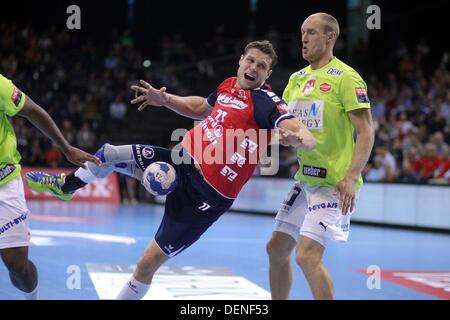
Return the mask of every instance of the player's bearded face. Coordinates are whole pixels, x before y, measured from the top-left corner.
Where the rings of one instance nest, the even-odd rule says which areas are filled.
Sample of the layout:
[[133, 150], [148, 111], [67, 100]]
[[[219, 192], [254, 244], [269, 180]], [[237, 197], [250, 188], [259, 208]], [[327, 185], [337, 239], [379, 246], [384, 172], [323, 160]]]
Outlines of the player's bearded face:
[[266, 54], [257, 49], [253, 48], [248, 50], [246, 54], [241, 56], [239, 63], [239, 68], [237, 74], [238, 81], [238, 85], [243, 89], [252, 89], [261, 87], [265, 82], [272, 72], [271, 67], [271, 58]]

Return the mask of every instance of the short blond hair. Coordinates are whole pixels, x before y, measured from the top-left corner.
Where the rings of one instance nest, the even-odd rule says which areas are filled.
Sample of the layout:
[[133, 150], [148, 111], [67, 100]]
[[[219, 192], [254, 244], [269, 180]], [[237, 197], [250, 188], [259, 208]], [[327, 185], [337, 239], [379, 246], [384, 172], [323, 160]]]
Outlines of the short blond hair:
[[324, 28], [326, 32], [334, 32], [336, 35], [336, 39], [337, 39], [340, 33], [340, 29], [339, 24], [336, 18], [329, 14], [321, 12], [314, 14], [315, 15], [319, 16], [324, 23]]

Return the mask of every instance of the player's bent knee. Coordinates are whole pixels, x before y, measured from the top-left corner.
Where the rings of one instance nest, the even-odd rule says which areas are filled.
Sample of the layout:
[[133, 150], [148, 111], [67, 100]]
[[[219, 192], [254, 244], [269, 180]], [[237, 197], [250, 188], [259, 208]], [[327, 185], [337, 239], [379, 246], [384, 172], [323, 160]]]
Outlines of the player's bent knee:
[[28, 267], [28, 260], [27, 258], [17, 257], [9, 257], [7, 258], [3, 258], [3, 261], [9, 272], [17, 274], [22, 274], [26, 272]]
[[279, 252], [278, 248], [277, 241], [275, 241], [272, 237], [266, 245], [266, 251], [269, 256], [272, 257], [276, 256]]
[[95, 154], [101, 161], [103, 163], [114, 162], [121, 161], [120, 155], [120, 151], [118, 147], [119, 146], [112, 145], [108, 143], [104, 143]]
[[100, 159], [101, 162], [104, 163], [106, 162], [105, 153], [105, 147], [109, 145], [108, 143], [105, 143], [96, 151], [95, 156]]
[[106, 143], [101, 146], [101, 148], [94, 154], [101, 160], [102, 164], [99, 166], [91, 162], [88, 162], [88, 167], [92, 174], [98, 178], [104, 178], [110, 174], [114, 171], [122, 172], [129, 175], [132, 175], [132, 172], [128, 172], [126, 163], [120, 163], [123, 161], [129, 161], [132, 157], [132, 150], [130, 145], [126, 146], [116, 146]]
[[272, 237], [266, 245], [266, 251], [269, 256], [271, 260], [283, 260], [289, 259], [291, 253], [295, 244], [292, 239], [293, 244], [290, 244], [291, 241], [287, 241], [290, 240], [279, 236], [273, 235]]
[[312, 249], [308, 250], [298, 250], [296, 254], [296, 263], [305, 271], [310, 270], [314, 270], [321, 262], [321, 255], [317, 252], [316, 252]]

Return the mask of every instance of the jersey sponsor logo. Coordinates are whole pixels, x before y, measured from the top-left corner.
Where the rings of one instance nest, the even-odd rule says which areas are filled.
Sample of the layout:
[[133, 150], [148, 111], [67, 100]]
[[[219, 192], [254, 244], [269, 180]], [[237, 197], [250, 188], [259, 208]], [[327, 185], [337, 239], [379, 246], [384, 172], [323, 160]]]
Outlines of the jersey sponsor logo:
[[243, 102], [242, 100], [235, 97], [233, 97], [223, 93], [221, 93], [217, 98], [217, 103], [222, 106], [227, 108], [231, 108], [235, 109], [242, 110], [248, 107], [247, 103]]
[[316, 82], [316, 80], [312, 79], [313, 80], [308, 80], [305, 85], [303, 90], [303, 94], [306, 95], [310, 94], [313, 90]]
[[168, 246], [164, 246], [164, 249], [168, 251], [165, 253], [168, 253], [170, 257], [174, 257], [175, 256], [183, 250], [187, 246], [183, 245], [182, 247], [175, 251], [171, 251], [175, 248], [170, 244]]
[[266, 93], [275, 103], [277, 103], [281, 101], [281, 98], [277, 96], [274, 92], [266, 90], [260, 90]]
[[147, 159], [151, 159], [153, 158], [155, 153], [153, 148], [148, 147], [144, 147], [142, 150], [142, 155], [145, 156], [143, 157]]
[[344, 71], [335, 68], [331, 68], [327, 70], [327, 74], [331, 75], [340, 76], [343, 72]]
[[245, 137], [241, 143], [240, 145], [244, 150], [247, 149], [248, 149], [250, 153], [252, 153], [258, 148], [258, 144], [251, 140], [250, 138], [246, 137]]
[[323, 92], [329, 92], [331, 89], [331, 85], [327, 83], [322, 83], [320, 86], [320, 90]]
[[320, 178], [326, 178], [327, 170], [328, 169], [316, 167], [305, 165], [303, 165], [302, 171], [303, 175], [308, 176], [310, 176]]
[[277, 103], [281, 101], [281, 98], [277, 97], [279, 96], [275, 96], [271, 98], [275, 103]]
[[287, 108], [286, 104], [282, 103], [280, 104], [279, 105], [278, 103], [277, 108], [280, 113], [282, 113], [282, 114], [287, 112]]
[[321, 129], [323, 126], [323, 114], [324, 104], [323, 100], [317, 100], [313, 101], [294, 101], [289, 103], [288, 107], [288, 111], [297, 118], [310, 129]]
[[138, 293], [137, 286], [135, 285], [130, 281], [128, 281], [128, 287], [133, 291], [136, 293]]
[[242, 168], [245, 163], [246, 159], [246, 158], [237, 152], [236, 152], [231, 156], [230, 160], [231, 162], [236, 164], [240, 167]]
[[215, 136], [219, 138], [220, 137], [223, 135], [223, 131], [224, 131], [223, 127], [221, 125], [217, 125], [214, 129], [214, 132]]
[[141, 145], [136, 145], [134, 148], [136, 156], [136, 161], [138, 165], [142, 171], [145, 171], [146, 167], [144, 161], [142, 157], [143, 156], [142, 153], [143, 151]]
[[[217, 139], [213, 134], [209, 128], [206, 120], [202, 120], [202, 121], [200, 124], [201, 127], [207, 139], [209, 139], [210, 142], [213, 146], [217, 144]], [[210, 116], [208, 118], [210, 122], [215, 120]]]
[[240, 99], [245, 100], [247, 100], [247, 97], [245, 93], [245, 90], [244, 90], [240, 88], [232, 88], [231, 91], [232, 94], [237, 95]]
[[341, 229], [342, 232], [347, 232], [349, 231], [349, 227], [350, 227], [348, 223], [344, 224], [337, 224], [336, 227]]
[[[215, 137], [220, 138], [223, 134], [224, 130], [223, 126], [219, 124], [219, 121], [224, 122], [225, 120], [225, 116], [228, 114], [219, 109], [218, 111], [219, 111], [215, 118], [208, 116], [208, 120], [214, 133]], [[207, 129], [204, 129], [207, 136], [213, 144], [214, 146], [217, 142], [214, 138], [214, 142], [205, 131], [209, 131], [208, 127]], [[222, 118], [221, 119], [221, 120], [218, 119]]]
[[321, 220], [319, 223], [320, 227], [321, 225], [324, 229], [325, 232], [326, 230], [328, 226], [329, 225], [325, 225]]
[[198, 207], [199, 210], [204, 211], [208, 210], [211, 206], [207, 203], [205, 202], [203, 202], [201, 206]]
[[4, 233], [5, 232], [16, 225], [26, 220], [27, 218], [27, 214], [23, 213], [22, 215], [12, 220], [1, 226], [0, 227], [0, 234]]
[[225, 165], [220, 172], [220, 174], [227, 178], [228, 180], [232, 182], [238, 175], [238, 173], [236, 172], [226, 165]]
[[289, 211], [295, 201], [302, 191], [302, 190], [299, 185], [294, 185], [294, 186], [290, 191], [286, 199], [284, 200], [282, 205], [279, 211], [280, 212], [284, 214], [289, 214]]
[[11, 98], [12, 101], [16, 107], [18, 107], [20, 102], [22, 98], [22, 92], [15, 86], [14, 85], [13, 92]]
[[364, 88], [360, 87], [356, 87], [355, 90], [356, 96], [359, 103], [369, 103], [369, 99], [367, 94], [367, 90]]
[[170, 253], [174, 248], [171, 244], [164, 246], [164, 249]]
[[316, 204], [308, 207], [309, 212], [314, 211], [320, 209], [337, 209], [338, 207], [338, 203], [336, 202], [331, 202], [333, 203], [327, 202], [323, 202], [325, 203]]
[[11, 174], [13, 173], [16, 168], [14, 165], [6, 165], [6, 166], [0, 169], [0, 181], [4, 180], [7, 177]]

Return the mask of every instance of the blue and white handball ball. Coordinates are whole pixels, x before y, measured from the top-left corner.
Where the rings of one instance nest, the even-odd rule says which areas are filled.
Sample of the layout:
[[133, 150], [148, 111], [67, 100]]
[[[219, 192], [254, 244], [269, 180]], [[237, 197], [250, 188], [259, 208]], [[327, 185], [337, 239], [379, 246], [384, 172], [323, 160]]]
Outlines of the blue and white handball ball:
[[156, 196], [163, 196], [168, 194], [173, 191], [176, 185], [176, 172], [173, 166], [165, 162], [159, 161], [151, 164], [147, 167], [143, 174], [142, 180], [141, 182], [142, 184], [148, 192]]

